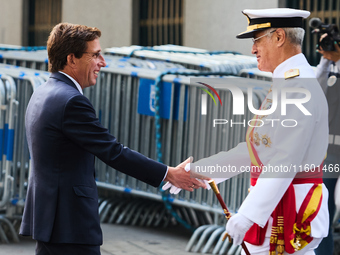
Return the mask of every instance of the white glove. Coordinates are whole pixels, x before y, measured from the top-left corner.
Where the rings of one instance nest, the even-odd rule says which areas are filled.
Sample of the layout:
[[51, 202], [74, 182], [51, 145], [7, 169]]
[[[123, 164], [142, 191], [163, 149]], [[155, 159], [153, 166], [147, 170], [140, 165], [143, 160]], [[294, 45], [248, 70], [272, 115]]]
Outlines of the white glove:
[[226, 231], [230, 236], [233, 240], [234, 245], [240, 245], [242, 242], [246, 233], [254, 223], [243, 215], [239, 213], [238, 213], [234, 215], [228, 220], [228, 221], [226, 225]]
[[179, 188], [173, 185], [169, 182], [168, 182], [164, 185], [163, 185], [162, 189], [165, 190], [169, 189], [170, 187], [170, 193], [173, 194], [178, 194], [181, 190], [181, 188]]

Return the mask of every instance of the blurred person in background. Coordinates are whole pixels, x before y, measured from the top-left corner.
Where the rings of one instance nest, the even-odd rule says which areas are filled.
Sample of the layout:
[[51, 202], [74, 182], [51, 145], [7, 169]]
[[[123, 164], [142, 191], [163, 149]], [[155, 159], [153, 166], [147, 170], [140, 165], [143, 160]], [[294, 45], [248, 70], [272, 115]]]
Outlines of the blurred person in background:
[[[328, 116], [329, 120], [329, 141], [327, 155], [325, 162], [326, 168], [329, 164], [332, 167], [340, 164], [340, 78], [340, 48], [337, 42], [334, 41], [335, 51], [324, 51], [321, 47], [318, 51], [322, 56], [319, 65], [317, 66], [316, 75], [319, 82], [326, 96], [328, 104], [329, 112]], [[329, 198], [328, 203], [330, 228], [329, 229], [328, 236], [323, 239], [316, 251], [316, 255], [333, 254], [334, 247], [332, 222], [335, 212], [334, 192], [337, 178], [324, 178], [323, 180], [329, 192]], [[327, 33], [321, 36], [320, 41], [327, 37]]]

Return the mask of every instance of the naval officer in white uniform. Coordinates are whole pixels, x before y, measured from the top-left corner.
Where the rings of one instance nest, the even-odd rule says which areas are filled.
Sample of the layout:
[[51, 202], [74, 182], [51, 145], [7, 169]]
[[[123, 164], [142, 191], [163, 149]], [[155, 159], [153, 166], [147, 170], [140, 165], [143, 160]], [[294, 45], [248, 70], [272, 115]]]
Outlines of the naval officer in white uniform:
[[[246, 31], [236, 36], [238, 39], [253, 38], [252, 54], [256, 55], [259, 70], [273, 73], [273, 85], [262, 105], [260, 110], [267, 110], [268, 114], [258, 114], [248, 129], [246, 141], [228, 152], [221, 152], [208, 158], [197, 161], [194, 165], [233, 165], [240, 171], [247, 166], [252, 166], [256, 173], [252, 173], [251, 190], [238, 211], [227, 223], [226, 230], [233, 239], [235, 244], [240, 244], [244, 239], [251, 254], [261, 255], [276, 254], [302, 254], [311, 255], [322, 239], [328, 232], [328, 212], [327, 208], [328, 192], [322, 181], [322, 165], [327, 151], [328, 141], [328, 111], [326, 99], [312, 69], [303, 54], [301, 49], [304, 33], [302, 26], [302, 20], [311, 14], [307, 11], [282, 8], [260, 10], [244, 10], [243, 14], [248, 18], [248, 26]], [[266, 178], [266, 174], [261, 170], [280, 166], [291, 171], [283, 171], [276, 172], [274, 178]], [[276, 101], [277, 105], [275, 112], [269, 110]], [[291, 100], [282, 102], [281, 95]], [[301, 105], [295, 103], [299, 98]], [[307, 172], [296, 174], [302, 170]], [[192, 165], [190, 171], [195, 171]]]

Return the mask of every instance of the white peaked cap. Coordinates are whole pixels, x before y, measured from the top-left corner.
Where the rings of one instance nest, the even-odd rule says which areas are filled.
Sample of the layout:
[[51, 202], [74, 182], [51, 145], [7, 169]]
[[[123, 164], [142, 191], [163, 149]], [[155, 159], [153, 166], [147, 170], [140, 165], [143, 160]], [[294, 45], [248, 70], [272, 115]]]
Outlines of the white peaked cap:
[[246, 31], [239, 34], [236, 37], [241, 39], [246, 38], [250, 38], [254, 36], [254, 32], [263, 30], [269, 28], [292, 27], [302, 27], [303, 23], [302, 20], [310, 15], [310, 11], [301, 10], [286, 8], [273, 8], [269, 9], [246, 9], [241, 12], [247, 17], [248, 21], [248, 26]]

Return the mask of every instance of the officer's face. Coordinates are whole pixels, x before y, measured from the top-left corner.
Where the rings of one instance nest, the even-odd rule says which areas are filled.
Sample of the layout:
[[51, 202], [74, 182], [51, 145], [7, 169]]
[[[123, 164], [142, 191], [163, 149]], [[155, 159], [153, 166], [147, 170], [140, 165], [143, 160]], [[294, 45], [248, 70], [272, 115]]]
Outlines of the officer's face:
[[272, 72], [274, 71], [275, 67], [274, 62], [275, 64], [275, 57], [276, 57], [273, 40], [274, 36], [271, 35], [275, 33], [275, 31], [270, 31], [267, 30], [263, 31], [255, 32], [254, 37], [255, 40], [252, 49], [252, 54], [255, 54], [257, 58], [258, 66], [259, 70], [263, 71]]

